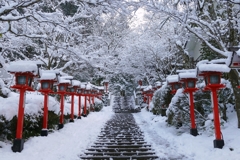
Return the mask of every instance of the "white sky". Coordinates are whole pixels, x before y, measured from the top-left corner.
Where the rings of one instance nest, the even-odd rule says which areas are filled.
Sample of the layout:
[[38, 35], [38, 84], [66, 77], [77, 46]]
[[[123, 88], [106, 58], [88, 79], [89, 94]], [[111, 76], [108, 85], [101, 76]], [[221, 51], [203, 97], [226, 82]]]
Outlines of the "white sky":
[[[200, 133], [200, 135], [196, 137], [189, 134], [189, 128], [181, 128], [177, 130], [173, 127], [168, 127], [165, 121], [167, 117], [156, 116], [144, 109], [139, 113], [135, 113], [134, 116], [138, 125], [144, 133], [146, 142], [150, 144], [160, 158], [170, 159], [185, 160], [237, 160], [240, 156], [240, 150], [239, 146], [240, 138], [240, 131], [237, 127], [237, 118], [233, 108], [230, 108], [228, 114], [229, 120], [221, 130], [224, 138], [225, 144], [223, 149], [213, 149], [214, 132], [213, 130]], [[24, 143], [24, 150], [20, 153], [14, 153], [10, 150], [12, 145], [8, 142], [5, 143], [0, 141], [0, 151], [1, 159], [6, 160], [53, 160], [77, 160], [79, 155], [84, 153], [95, 141], [105, 123], [110, 119], [113, 114], [111, 106], [105, 107], [101, 112], [91, 112], [88, 117], [77, 120], [73, 123], [65, 124], [64, 128], [60, 130], [50, 134], [46, 137], [33, 137]], [[9, 110], [5, 110], [5, 113], [11, 111], [10, 109], [17, 107], [8, 102], [18, 103], [18, 96], [12, 96], [9, 98], [1, 99], [0, 108], [7, 106]], [[27, 97], [28, 105], [34, 108], [39, 108], [38, 103], [44, 98], [40, 95], [36, 96], [37, 95], [32, 96], [28, 94]], [[37, 112], [37, 109], [27, 109], [26, 112]], [[211, 125], [213, 121], [209, 120], [205, 125]], [[4, 110], [0, 110], [0, 114], [4, 114]], [[70, 107], [70, 104], [66, 104], [66, 108]], [[234, 151], [229, 151], [231, 147]], [[50, 103], [52, 106], [54, 103]]]

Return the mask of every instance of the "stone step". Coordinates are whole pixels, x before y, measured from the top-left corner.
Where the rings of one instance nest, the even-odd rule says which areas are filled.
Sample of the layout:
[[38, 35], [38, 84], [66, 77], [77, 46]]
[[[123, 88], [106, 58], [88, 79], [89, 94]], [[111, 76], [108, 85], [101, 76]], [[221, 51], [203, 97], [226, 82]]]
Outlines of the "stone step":
[[145, 147], [147, 148], [90, 148], [86, 150], [90, 151], [105, 152], [114, 152], [118, 151], [119, 152], [123, 151], [128, 152], [133, 152], [146, 151], [153, 150], [149, 147]]
[[151, 155], [146, 156], [148, 155], [141, 156], [137, 156], [137, 155], [135, 156], [80, 156], [81, 159], [85, 159], [100, 160], [116, 160], [123, 159], [128, 160], [132, 159], [137, 160], [142, 160], [153, 159], [157, 159], [158, 157], [159, 156]]
[[119, 145], [110, 145], [107, 144], [103, 145], [93, 145], [90, 147], [99, 148], [103, 147], [108, 148], [140, 148], [151, 147], [151, 145], [139, 144], [125, 145], [127, 144]]
[[121, 142], [96, 142], [93, 144], [102, 145], [131, 145], [142, 144], [146, 144], [146, 142], [123, 142], [119, 141]]
[[134, 156], [139, 155], [137, 156], [142, 155], [155, 155], [155, 152], [136, 152], [138, 153], [132, 152], [85, 152], [84, 154], [88, 155], [101, 156], [106, 156], [104, 155], [113, 156]]

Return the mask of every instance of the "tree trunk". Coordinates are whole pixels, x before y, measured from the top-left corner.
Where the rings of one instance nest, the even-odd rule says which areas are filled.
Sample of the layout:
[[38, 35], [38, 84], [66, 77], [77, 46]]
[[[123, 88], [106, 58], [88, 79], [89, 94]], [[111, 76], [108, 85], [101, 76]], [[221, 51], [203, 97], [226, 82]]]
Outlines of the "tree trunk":
[[240, 89], [236, 87], [239, 85], [238, 80], [239, 77], [237, 71], [235, 69], [231, 69], [230, 73], [229, 71], [229, 77], [231, 82], [232, 88], [233, 86], [233, 91], [235, 98], [235, 108], [238, 120], [238, 128], [240, 128]]

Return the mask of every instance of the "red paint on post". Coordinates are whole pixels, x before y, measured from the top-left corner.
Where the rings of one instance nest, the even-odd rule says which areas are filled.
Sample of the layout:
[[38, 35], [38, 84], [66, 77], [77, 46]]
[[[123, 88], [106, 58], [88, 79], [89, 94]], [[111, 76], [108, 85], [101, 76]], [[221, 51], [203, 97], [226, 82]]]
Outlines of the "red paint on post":
[[78, 106], [78, 117], [81, 117], [81, 95], [79, 95], [79, 99], [78, 103], [79, 101]]
[[71, 97], [71, 120], [75, 119], [74, 118], [74, 94], [72, 94]]
[[217, 93], [217, 89], [215, 88], [211, 88], [212, 93], [213, 105], [214, 122], [215, 130], [215, 134], [216, 140], [220, 140], [222, 139], [221, 135], [220, 120], [219, 115], [218, 102]]
[[61, 94], [60, 105], [60, 113], [61, 111], [60, 116], [60, 124], [63, 124], [64, 122], [64, 94]]
[[86, 117], [87, 113], [87, 95], [85, 95], [84, 110], [84, 114]]
[[48, 123], [48, 93], [44, 93], [44, 108], [43, 123], [43, 129], [47, 129]]
[[25, 99], [25, 89], [20, 89], [20, 93], [19, 104], [18, 115], [17, 128], [16, 135], [16, 139], [22, 139], [23, 124], [24, 118], [24, 107], [25, 103], [24, 105], [25, 101], [24, 103]]
[[192, 129], [196, 129], [195, 118], [194, 105], [193, 96], [193, 92], [191, 91], [189, 91], [189, 95], [190, 107], [190, 113], [191, 123], [191, 127]]

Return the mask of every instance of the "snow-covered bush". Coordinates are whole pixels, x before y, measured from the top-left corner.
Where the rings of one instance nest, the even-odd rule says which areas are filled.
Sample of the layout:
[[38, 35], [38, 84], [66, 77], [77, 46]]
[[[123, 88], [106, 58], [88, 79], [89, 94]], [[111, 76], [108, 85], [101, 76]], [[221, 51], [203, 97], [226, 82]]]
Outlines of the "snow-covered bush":
[[172, 96], [170, 87], [166, 85], [163, 85], [162, 87], [155, 92], [154, 93], [152, 101], [153, 103], [153, 107], [151, 109], [152, 113], [157, 115], [166, 116], [166, 110], [168, 106], [171, 101]]
[[96, 103], [95, 101], [94, 107], [94, 111], [98, 112], [101, 111], [102, 107], [103, 109], [103, 103], [101, 101], [97, 101]]
[[[209, 91], [204, 90], [205, 84], [203, 81], [199, 81], [197, 85], [198, 91], [194, 92], [194, 102], [195, 116], [195, 120], [198, 130], [207, 130], [210, 134], [213, 133], [214, 126], [213, 123], [213, 109], [211, 99], [211, 92]], [[172, 126], [176, 126], [177, 128], [182, 126], [189, 127], [191, 126], [190, 117], [189, 98], [187, 93], [183, 93], [183, 89], [179, 89], [173, 97], [169, 106], [167, 110], [167, 120], [168, 124]], [[225, 122], [228, 118], [227, 113], [228, 108], [232, 108], [233, 100], [233, 95], [230, 83], [227, 81], [222, 79], [222, 83], [226, 85], [226, 88], [224, 88], [218, 91], [219, 112], [221, 119], [221, 123], [223, 126]]]
[[[43, 116], [40, 114], [26, 114], [24, 115], [23, 134], [23, 138], [26, 139], [27, 139], [33, 136], [40, 136], [42, 128], [42, 124]], [[6, 119], [5, 117], [1, 115], [0, 118], [0, 140], [2, 141], [11, 140], [15, 139], [16, 134], [17, 122], [17, 116], [15, 116], [10, 120]], [[55, 114], [53, 111], [49, 111], [48, 114], [48, 126], [49, 132], [53, 132], [52, 131], [57, 129], [57, 126], [59, 122], [59, 115]]]
[[10, 89], [8, 89], [5, 85], [3, 80], [1, 78], [0, 81], [0, 96], [4, 98], [7, 98], [9, 93], [10, 93]]

